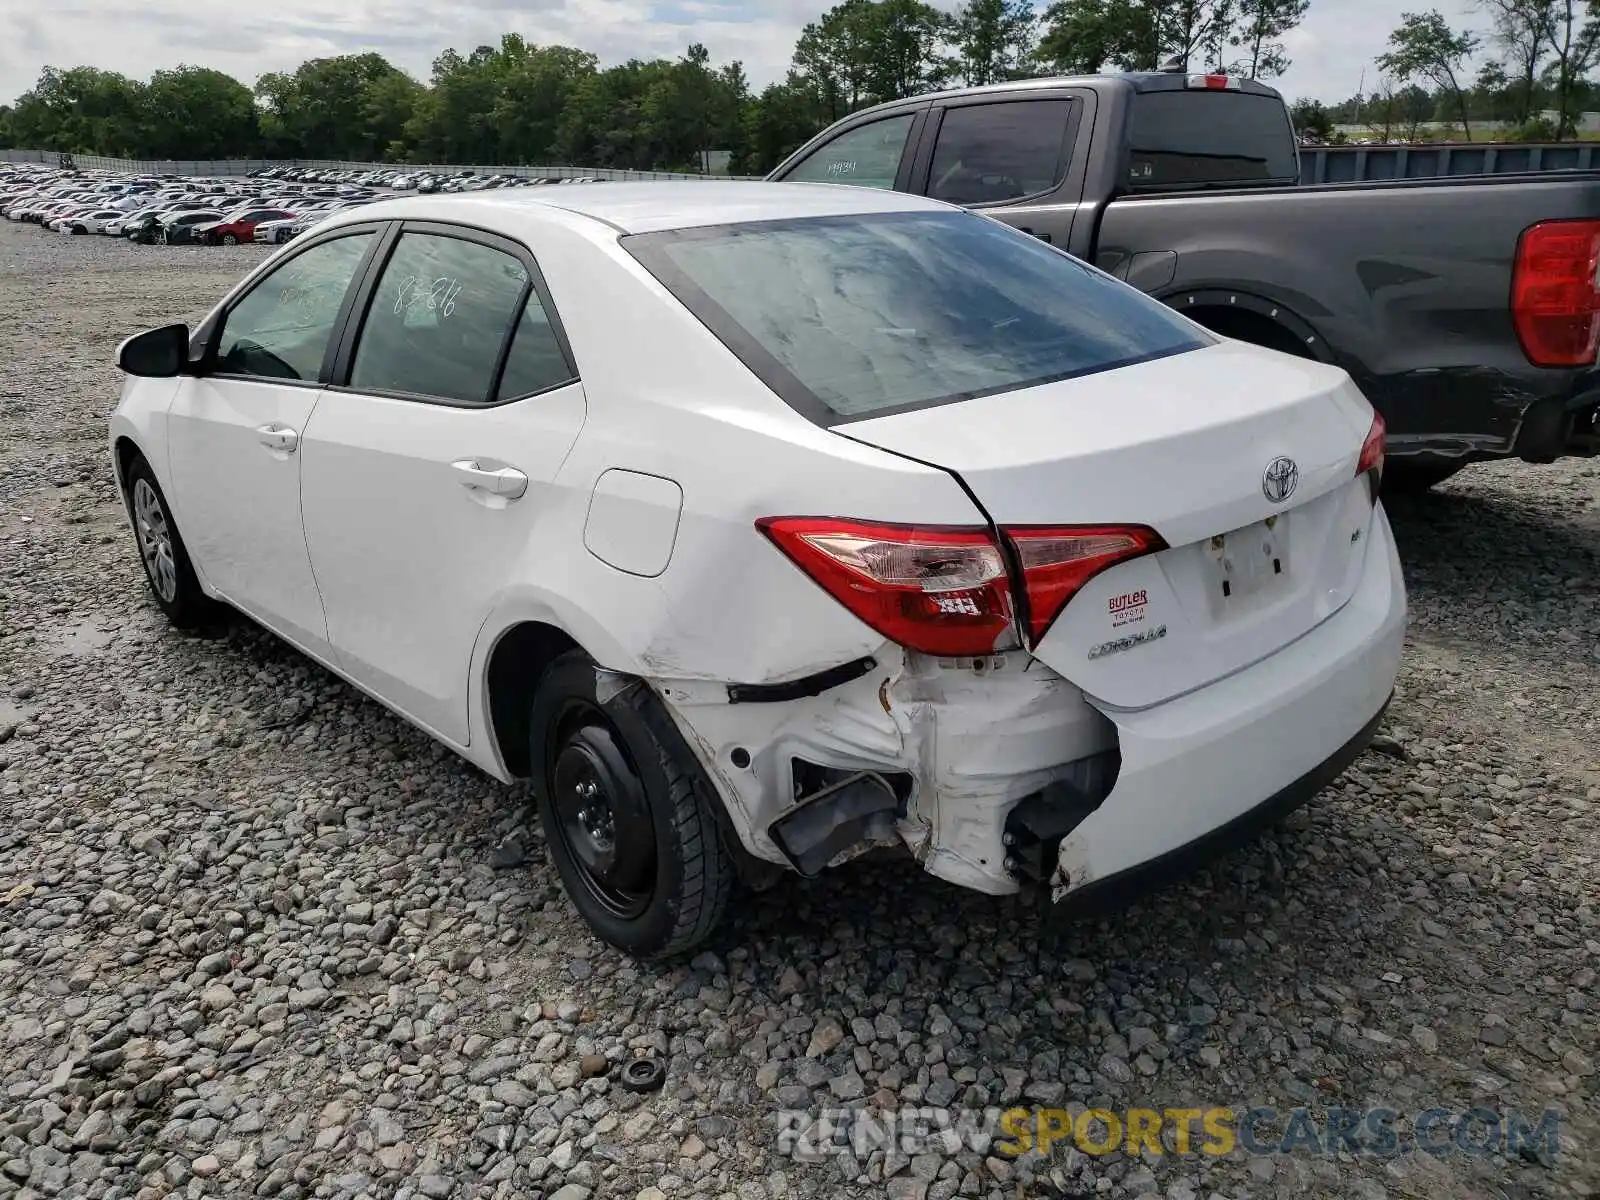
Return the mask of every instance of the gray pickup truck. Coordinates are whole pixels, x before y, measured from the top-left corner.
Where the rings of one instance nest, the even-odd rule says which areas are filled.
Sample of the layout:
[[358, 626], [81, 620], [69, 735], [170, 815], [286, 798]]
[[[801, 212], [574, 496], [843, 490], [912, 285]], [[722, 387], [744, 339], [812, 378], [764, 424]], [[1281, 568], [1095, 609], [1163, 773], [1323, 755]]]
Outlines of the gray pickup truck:
[[[1425, 488], [1473, 461], [1514, 456], [1537, 463], [1600, 451], [1600, 374], [1594, 365], [1600, 333], [1600, 170], [1301, 185], [1296, 135], [1280, 94], [1261, 84], [1221, 76], [1165, 72], [1029, 80], [920, 96], [859, 111], [825, 129], [779, 165], [768, 178], [899, 189], [969, 206], [1041, 238], [1163, 300], [1220, 334], [1337, 364], [1349, 372], [1387, 421], [1392, 485]], [[1217, 379], [1195, 381], [1197, 388], [1231, 386]]]

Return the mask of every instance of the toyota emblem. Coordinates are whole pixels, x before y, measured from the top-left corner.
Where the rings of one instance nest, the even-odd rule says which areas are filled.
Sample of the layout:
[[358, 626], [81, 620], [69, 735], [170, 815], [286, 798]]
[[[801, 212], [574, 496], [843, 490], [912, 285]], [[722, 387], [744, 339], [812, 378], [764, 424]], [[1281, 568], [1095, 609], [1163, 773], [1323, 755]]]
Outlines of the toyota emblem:
[[1298, 466], [1291, 458], [1279, 456], [1269, 463], [1264, 472], [1262, 479], [1262, 492], [1269, 501], [1275, 504], [1281, 504], [1290, 498], [1296, 489], [1298, 482]]

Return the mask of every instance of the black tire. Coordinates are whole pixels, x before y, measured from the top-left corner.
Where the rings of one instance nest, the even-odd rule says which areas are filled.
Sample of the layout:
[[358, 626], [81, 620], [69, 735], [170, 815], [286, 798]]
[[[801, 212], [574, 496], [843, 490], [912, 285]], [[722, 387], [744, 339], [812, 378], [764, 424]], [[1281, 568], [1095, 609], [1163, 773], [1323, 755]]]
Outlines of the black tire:
[[1385, 464], [1381, 492], [1392, 495], [1419, 494], [1448, 479], [1469, 465], [1464, 461], [1447, 459], [1391, 459]]
[[[126, 501], [140, 559], [153, 600], [174, 627], [181, 629], [194, 629], [213, 622], [220, 614], [219, 606], [203, 593], [163, 492], [151, 468], [142, 455], [136, 455], [129, 464], [125, 477]], [[140, 511], [145, 503], [142, 487], [148, 487], [164, 521], [170, 558], [171, 579], [169, 585], [156, 563], [160, 556], [149, 551], [148, 542], [157, 532], [148, 527], [147, 514]]]
[[717, 928], [725, 913], [735, 878], [735, 865], [722, 839], [714, 806], [721, 802], [660, 702], [641, 680], [624, 681], [621, 690], [603, 700], [596, 694], [599, 675], [595, 662], [579, 650], [557, 657], [542, 678], [530, 712], [530, 755], [539, 815], [552, 858], [569, 898], [599, 938], [639, 959], [677, 956], [703, 943]]
[[70, 232], [74, 235], [82, 235], [87, 233], [86, 228], [81, 225], [72, 225]]

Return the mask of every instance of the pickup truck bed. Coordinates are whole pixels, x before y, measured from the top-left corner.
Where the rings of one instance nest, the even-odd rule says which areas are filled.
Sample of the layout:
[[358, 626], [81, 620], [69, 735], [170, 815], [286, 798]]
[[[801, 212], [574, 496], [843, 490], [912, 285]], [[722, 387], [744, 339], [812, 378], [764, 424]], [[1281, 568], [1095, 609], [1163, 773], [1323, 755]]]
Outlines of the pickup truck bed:
[[1225, 334], [1272, 345], [1336, 362], [1347, 369], [1388, 422], [1390, 454], [1450, 457], [1516, 454], [1539, 460], [1557, 457], [1567, 450], [1571, 415], [1600, 403], [1594, 372], [1531, 366], [1520, 345], [1509, 305], [1512, 260], [1522, 229], [1538, 220], [1600, 217], [1600, 172], [1585, 174], [1424, 179], [1295, 188], [1292, 192], [1249, 190], [1122, 197], [1103, 207], [1093, 261]]
[[[1600, 450], [1600, 387], [1591, 332], [1600, 331], [1600, 171], [1431, 177], [1306, 186], [1288, 111], [1272, 88], [1222, 77], [1162, 72], [1019, 81], [901, 100], [851, 114], [794, 152], [769, 178], [897, 188], [961, 203], [1041, 238], [1128, 281], [1223, 335], [1334, 363], [1348, 370], [1388, 422], [1393, 476], [1426, 485], [1477, 459], [1517, 456], [1536, 462]], [[1525, 231], [1548, 221], [1575, 221], [1577, 256], [1591, 253], [1589, 278], [1569, 261], [1565, 291], [1523, 292], [1523, 308], [1513, 308], [1513, 287]], [[1554, 318], [1577, 330], [1576, 347], [1556, 366], [1534, 365], [1527, 350], [1531, 302], [1550, 304], [1553, 294], [1561, 308]]]

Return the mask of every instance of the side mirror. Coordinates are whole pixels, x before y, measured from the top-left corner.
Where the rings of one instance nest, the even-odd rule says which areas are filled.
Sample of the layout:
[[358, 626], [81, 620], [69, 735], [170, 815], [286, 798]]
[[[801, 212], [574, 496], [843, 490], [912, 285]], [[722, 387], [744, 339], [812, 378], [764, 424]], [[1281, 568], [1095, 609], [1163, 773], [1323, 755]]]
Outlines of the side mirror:
[[119, 368], [127, 374], [142, 377], [173, 377], [183, 373], [188, 364], [189, 332], [187, 325], [179, 323], [153, 329], [128, 338], [119, 346], [117, 360]]

